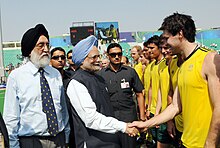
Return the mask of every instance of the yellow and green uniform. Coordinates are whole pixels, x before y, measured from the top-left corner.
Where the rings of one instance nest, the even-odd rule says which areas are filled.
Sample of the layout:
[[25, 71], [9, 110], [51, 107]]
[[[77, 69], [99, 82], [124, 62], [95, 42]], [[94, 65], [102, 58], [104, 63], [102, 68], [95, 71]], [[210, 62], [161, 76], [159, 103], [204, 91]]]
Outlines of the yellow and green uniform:
[[178, 77], [178, 86], [181, 98], [182, 106], [182, 112], [184, 124], [182, 139], [183, 145], [186, 147], [203, 147], [207, 136], [211, 121], [213, 108], [212, 107], [211, 102], [208, 91], [208, 85], [206, 80], [202, 77], [201, 73], [204, 60], [205, 56], [211, 51], [201, 47], [191, 54], [181, 66], [179, 70]]
[[138, 64], [134, 65], [134, 68], [138, 75], [143, 85], [143, 73], [142, 64], [140, 61]]
[[153, 64], [152, 67], [151, 75], [152, 81], [151, 79], [152, 85], [151, 84], [152, 88], [152, 99], [150, 108], [150, 112], [153, 114], [155, 114], [156, 110], [157, 98], [158, 98], [159, 82], [159, 70], [158, 72], [159, 65], [165, 61], [165, 58], [163, 59], [158, 63]]
[[148, 104], [148, 98], [149, 100], [148, 96], [151, 80], [151, 70], [153, 63], [154, 65], [155, 60], [151, 61], [146, 67], [144, 73], [144, 81], [145, 95], [145, 100], [146, 98], [145, 103]]
[[164, 61], [160, 63], [159, 68], [159, 86], [161, 87], [159, 87], [161, 94], [161, 102], [162, 106], [161, 109], [161, 113], [167, 106], [167, 101], [169, 90], [170, 82], [170, 78], [168, 70], [168, 65], [166, 64], [166, 60], [164, 60]]
[[110, 29], [111, 34], [113, 38], [113, 39], [117, 39], [118, 38], [117, 33], [117, 31], [114, 27], [111, 31]]
[[[174, 92], [177, 85], [177, 80], [179, 69], [178, 64], [177, 66], [178, 58], [177, 56], [174, 56], [171, 61], [170, 64], [170, 77], [172, 85], [173, 90]], [[177, 130], [182, 133], [183, 131], [183, 124], [182, 113], [178, 115], [174, 118], [175, 122], [175, 125]]]

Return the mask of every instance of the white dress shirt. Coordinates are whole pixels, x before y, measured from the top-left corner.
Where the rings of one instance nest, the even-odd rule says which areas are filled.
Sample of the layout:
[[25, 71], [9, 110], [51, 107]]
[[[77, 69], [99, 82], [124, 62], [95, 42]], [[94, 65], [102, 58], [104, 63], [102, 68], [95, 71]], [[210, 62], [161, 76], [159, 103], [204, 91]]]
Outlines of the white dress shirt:
[[77, 113], [82, 120], [85, 124], [86, 127], [92, 129], [108, 133], [115, 133], [119, 131], [123, 132], [123, 134], [126, 130], [126, 123], [118, 120], [112, 117], [108, 117], [98, 112], [97, 111], [96, 105], [93, 101], [87, 89], [84, 85], [73, 79], [72, 79], [69, 84], [67, 88], [67, 94], [70, 99], [72, 105], [75, 109]]
[[[18, 136], [33, 136], [31, 135], [40, 136], [49, 136], [47, 120], [46, 115], [42, 110], [42, 104], [40, 82], [40, 74], [35, 66], [30, 62], [12, 71], [9, 76], [7, 81], [5, 97], [4, 104], [4, 110], [3, 115], [9, 135], [10, 143], [10, 148], [19, 148]], [[62, 78], [59, 72], [55, 69], [50, 66], [47, 66], [44, 68], [45, 72], [45, 76], [49, 84], [54, 104], [56, 111], [58, 123], [58, 127], [60, 132], [65, 129], [66, 137], [68, 141], [68, 137], [70, 129], [68, 123], [69, 116], [68, 115], [63, 87]]]

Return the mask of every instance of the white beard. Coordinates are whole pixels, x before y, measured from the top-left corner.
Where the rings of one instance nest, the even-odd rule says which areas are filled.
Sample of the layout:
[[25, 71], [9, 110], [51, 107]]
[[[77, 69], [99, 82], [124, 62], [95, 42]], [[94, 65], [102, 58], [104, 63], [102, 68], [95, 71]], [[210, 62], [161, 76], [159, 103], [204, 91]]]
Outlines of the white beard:
[[49, 66], [50, 58], [50, 54], [42, 53], [44, 54], [40, 55], [36, 52], [33, 50], [32, 51], [30, 57], [30, 61], [38, 68], [42, 67], [43, 68], [47, 66], [48, 64]]

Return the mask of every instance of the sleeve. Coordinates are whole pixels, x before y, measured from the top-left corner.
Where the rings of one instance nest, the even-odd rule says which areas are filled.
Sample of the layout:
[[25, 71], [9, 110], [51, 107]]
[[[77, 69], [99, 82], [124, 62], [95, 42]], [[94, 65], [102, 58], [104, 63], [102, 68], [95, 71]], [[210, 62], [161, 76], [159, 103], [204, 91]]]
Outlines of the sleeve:
[[77, 113], [85, 124], [86, 127], [96, 130], [108, 133], [114, 133], [118, 131], [120, 131], [124, 133], [126, 129], [126, 123], [119, 121], [116, 119], [112, 117], [108, 117], [96, 111], [96, 106], [91, 97], [86, 87], [82, 84], [75, 80], [71, 80], [71, 81], [68, 86], [67, 90], [67, 94], [70, 99], [70, 101], [72, 105], [75, 109]]
[[134, 69], [131, 69], [132, 71], [133, 78], [132, 83], [132, 87], [134, 90], [134, 92], [139, 93], [143, 91], [141, 90], [145, 90], [144, 89], [143, 85], [137, 73]]
[[10, 147], [13, 148], [19, 148], [18, 135], [18, 131], [20, 114], [19, 99], [17, 95], [16, 81], [11, 77], [9, 75], [7, 82], [5, 97], [4, 102], [4, 107], [3, 116], [7, 129], [8, 130]]

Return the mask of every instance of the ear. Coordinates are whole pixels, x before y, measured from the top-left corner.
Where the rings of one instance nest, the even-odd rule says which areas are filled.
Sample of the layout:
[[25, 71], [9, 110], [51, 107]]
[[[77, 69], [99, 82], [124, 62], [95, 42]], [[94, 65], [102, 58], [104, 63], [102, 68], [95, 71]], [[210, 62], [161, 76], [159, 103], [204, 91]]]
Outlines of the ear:
[[179, 38], [182, 39], [184, 37], [182, 29], [179, 33]]

